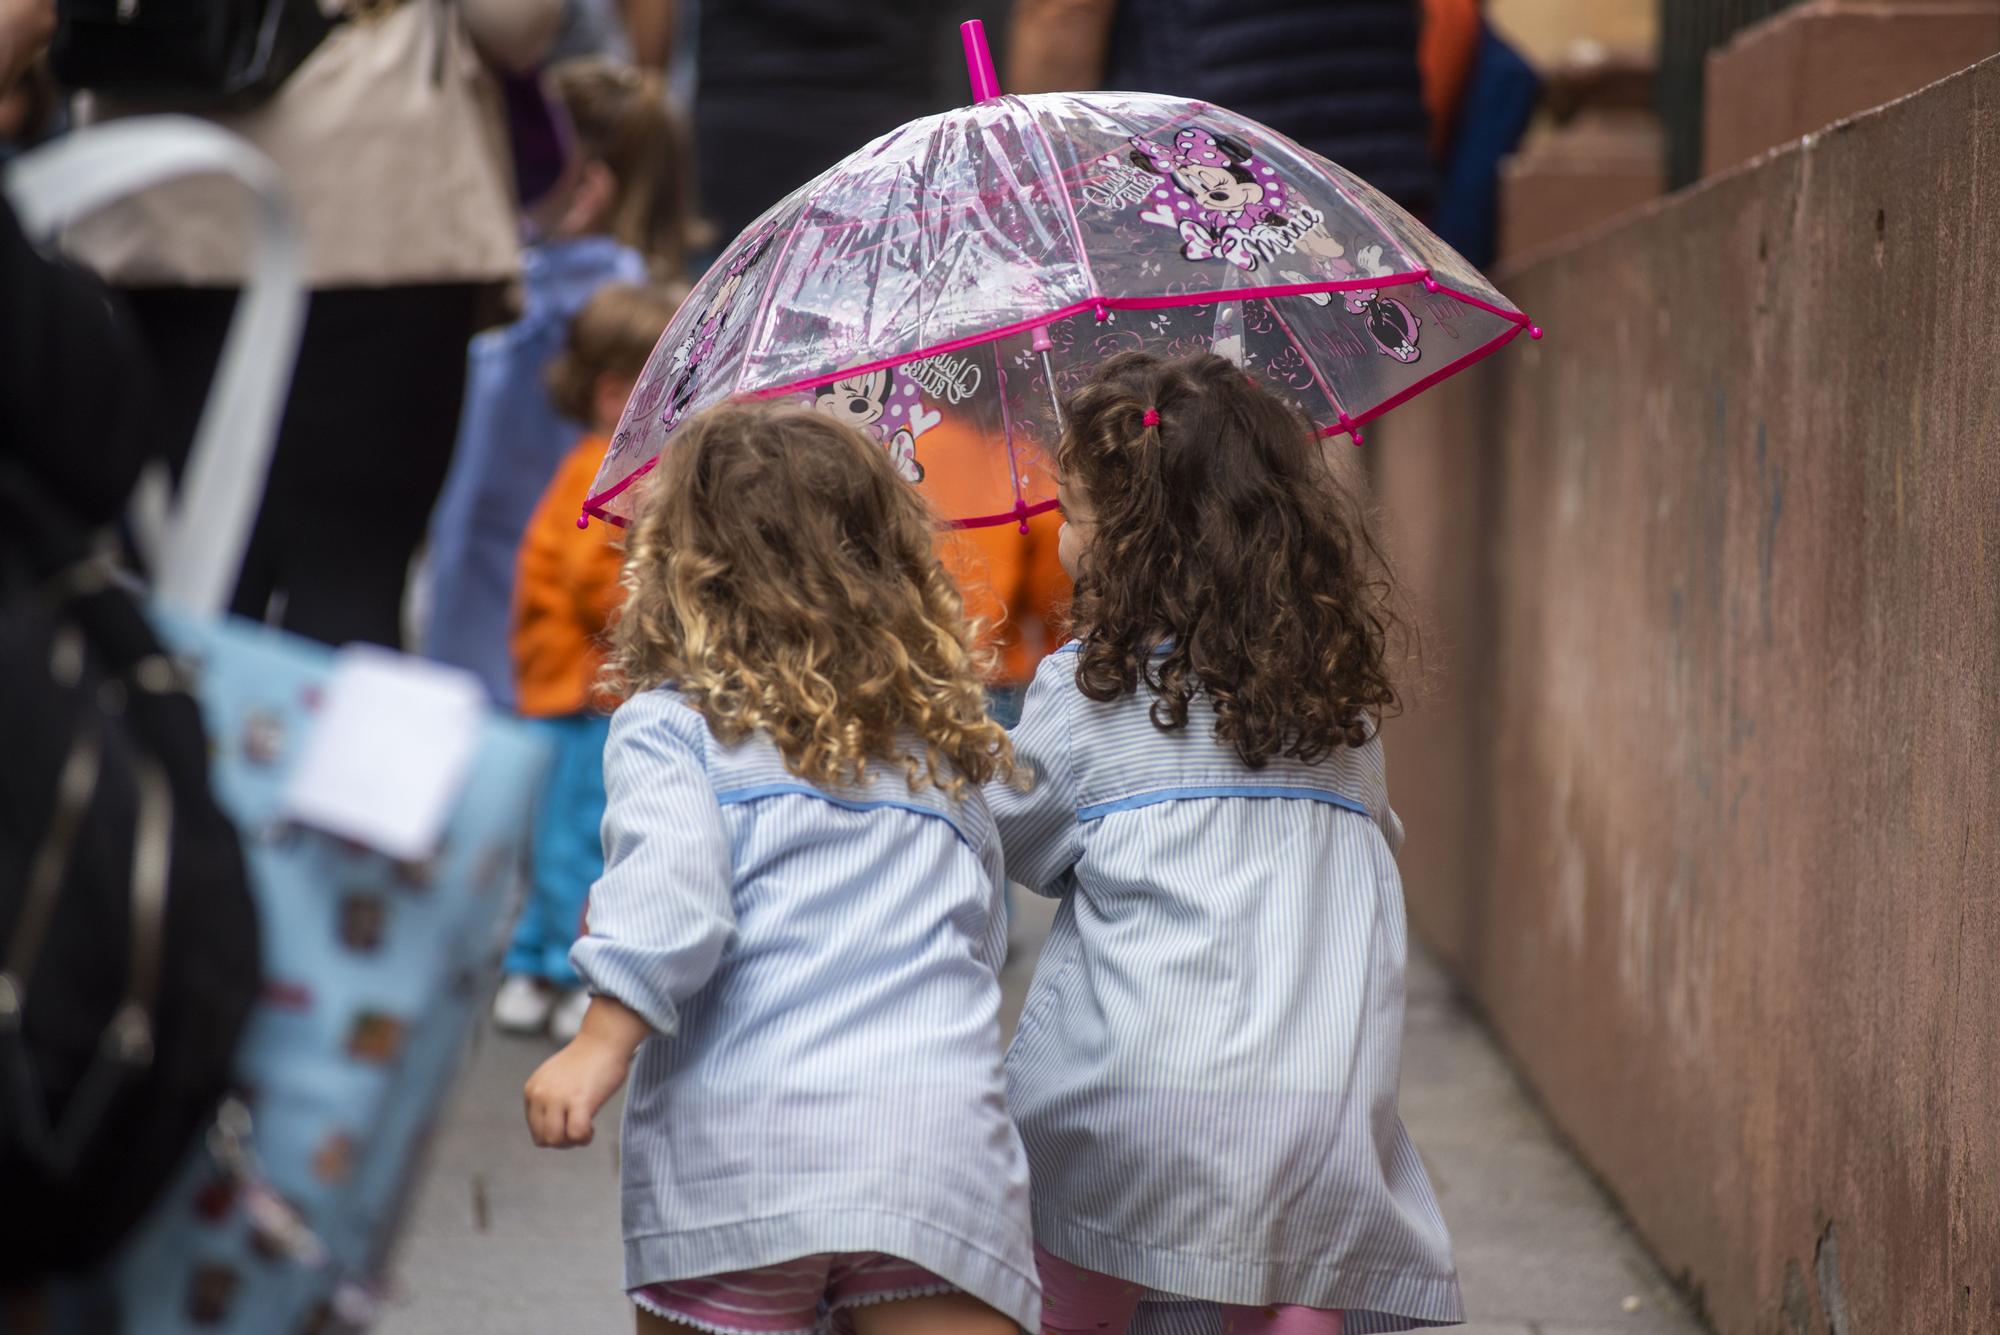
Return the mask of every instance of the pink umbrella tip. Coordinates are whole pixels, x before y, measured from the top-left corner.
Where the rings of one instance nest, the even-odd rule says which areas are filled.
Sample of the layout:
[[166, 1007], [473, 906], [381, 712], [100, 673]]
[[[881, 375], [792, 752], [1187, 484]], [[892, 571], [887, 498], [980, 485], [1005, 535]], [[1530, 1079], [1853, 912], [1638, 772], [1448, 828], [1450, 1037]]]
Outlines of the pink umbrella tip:
[[1540, 326], [1531, 324], [1528, 328], [1528, 332], [1531, 340], [1539, 341], [1543, 336], [1544, 332]]
[[971, 92], [975, 103], [982, 103], [999, 97], [1001, 93], [996, 73], [984, 32], [983, 22], [975, 19], [961, 23], [961, 34]]
[[578, 516], [576, 522], [576, 527], [580, 530], [587, 530], [590, 520], [588, 513], [583, 513]]

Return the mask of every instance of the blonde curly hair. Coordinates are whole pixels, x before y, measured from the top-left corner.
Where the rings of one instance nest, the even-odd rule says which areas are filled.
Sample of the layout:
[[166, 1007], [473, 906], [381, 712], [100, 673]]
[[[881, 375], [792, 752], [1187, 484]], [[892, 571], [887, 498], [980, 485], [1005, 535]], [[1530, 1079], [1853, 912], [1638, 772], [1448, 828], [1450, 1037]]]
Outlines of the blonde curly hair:
[[858, 781], [876, 761], [901, 767], [913, 792], [929, 783], [960, 799], [969, 785], [1017, 775], [1006, 731], [987, 717], [981, 677], [986, 666], [955, 586], [936, 556], [930, 515], [878, 443], [825, 415], [805, 409], [726, 404], [693, 417], [678, 430], [652, 476], [629, 540], [623, 578], [628, 602], [611, 630], [610, 682], [624, 696], [672, 682], [726, 745], [758, 730], [770, 734], [794, 774], [819, 785]]

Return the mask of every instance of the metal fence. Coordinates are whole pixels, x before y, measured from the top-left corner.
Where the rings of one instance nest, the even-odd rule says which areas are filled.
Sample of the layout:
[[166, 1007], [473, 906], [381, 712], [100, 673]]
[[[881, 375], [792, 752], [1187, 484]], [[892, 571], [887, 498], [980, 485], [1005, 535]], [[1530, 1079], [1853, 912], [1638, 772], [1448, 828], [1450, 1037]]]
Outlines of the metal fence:
[[1790, 6], [1798, 0], [1660, 0], [1660, 46], [1659, 101], [1666, 134], [1670, 189], [1698, 180], [1701, 171], [1705, 61], [1707, 54], [1742, 29]]

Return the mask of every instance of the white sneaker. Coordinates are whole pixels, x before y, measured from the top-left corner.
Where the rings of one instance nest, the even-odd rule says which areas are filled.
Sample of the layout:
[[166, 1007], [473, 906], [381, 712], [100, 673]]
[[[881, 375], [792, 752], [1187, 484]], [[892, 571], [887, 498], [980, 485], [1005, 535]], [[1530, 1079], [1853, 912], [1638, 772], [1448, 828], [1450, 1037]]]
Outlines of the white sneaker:
[[557, 1042], [566, 1044], [576, 1038], [580, 1032], [591, 1000], [588, 989], [578, 988], [563, 995], [553, 1008], [549, 1021], [549, 1032]]
[[541, 1033], [549, 1024], [556, 997], [554, 990], [540, 980], [527, 975], [507, 975], [503, 980], [494, 999], [492, 1013], [495, 1026], [506, 1032], [520, 1034]]

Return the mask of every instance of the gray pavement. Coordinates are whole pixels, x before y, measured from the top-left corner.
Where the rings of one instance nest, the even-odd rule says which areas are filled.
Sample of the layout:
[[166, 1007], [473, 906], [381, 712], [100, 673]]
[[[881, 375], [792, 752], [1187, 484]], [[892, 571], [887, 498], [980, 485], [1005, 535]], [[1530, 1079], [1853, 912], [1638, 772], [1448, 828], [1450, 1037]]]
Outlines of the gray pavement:
[[[1412, 962], [1402, 1100], [1404, 1118], [1432, 1174], [1453, 1239], [1471, 1322], [1462, 1335], [1689, 1335], [1700, 1330], [1599, 1189], [1556, 1141], [1486, 1034], [1454, 998], [1445, 977], [1419, 954]], [[615, 1108], [606, 1110], [595, 1146], [561, 1153], [533, 1149], [522, 1123], [519, 1091], [528, 1074], [552, 1049], [548, 1043], [510, 1038], [483, 1032], [432, 1152], [401, 1247], [380, 1335], [623, 1335], [633, 1324], [618, 1287], [620, 1260], [616, 1182]], [[1006, 1027], [1011, 1034], [1049, 918], [1048, 903], [1023, 896], [1006, 981]]]

